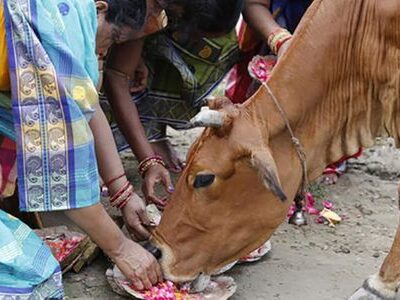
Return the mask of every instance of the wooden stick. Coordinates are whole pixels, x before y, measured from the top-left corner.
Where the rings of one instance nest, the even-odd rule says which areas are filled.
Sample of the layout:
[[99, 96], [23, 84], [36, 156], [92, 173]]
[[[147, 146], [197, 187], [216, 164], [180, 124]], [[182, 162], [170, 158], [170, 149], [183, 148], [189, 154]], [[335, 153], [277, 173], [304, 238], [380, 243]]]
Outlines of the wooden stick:
[[43, 229], [44, 227], [42, 220], [40, 216], [39, 212], [35, 212], [33, 213], [36, 224], [38, 229]]

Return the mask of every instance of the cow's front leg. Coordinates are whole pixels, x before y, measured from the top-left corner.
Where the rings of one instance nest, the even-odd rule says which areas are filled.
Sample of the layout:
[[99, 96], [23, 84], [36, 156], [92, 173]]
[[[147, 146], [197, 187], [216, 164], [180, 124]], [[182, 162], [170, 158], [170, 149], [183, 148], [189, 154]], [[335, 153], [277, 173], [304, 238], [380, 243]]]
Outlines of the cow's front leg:
[[362, 287], [357, 290], [348, 300], [395, 300], [400, 281], [400, 226], [399, 224], [392, 247], [381, 268], [379, 273], [372, 276], [365, 281]]

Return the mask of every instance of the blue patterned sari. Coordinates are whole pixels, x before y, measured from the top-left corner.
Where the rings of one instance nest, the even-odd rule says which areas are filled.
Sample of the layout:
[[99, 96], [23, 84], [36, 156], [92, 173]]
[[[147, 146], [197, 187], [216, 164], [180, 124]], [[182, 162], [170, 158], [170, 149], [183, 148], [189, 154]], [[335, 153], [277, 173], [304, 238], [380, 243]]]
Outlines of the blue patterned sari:
[[98, 80], [98, 71], [97, 58], [95, 54], [96, 14], [94, 0], [5, 0], [5, 10], [7, 41], [11, 82], [12, 108], [17, 146], [18, 182], [21, 211], [47, 211], [62, 210], [92, 205], [99, 200], [99, 189], [97, 184], [92, 184], [99, 182], [92, 134], [87, 123], [93, 113], [92, 107], [98, 100], [95, 84]]
[[51, 253], [49, 248], [40, 239], [29, 227], [10, 215], [7, 214], [0, 210], [0, 299], [13, 299], [17, 300], [30, 299], [62, 299], [63, 293], [61, 270], [58, 263]]
[[[93, 0], [4, 0], [9, 69], [11, 80], [11, 99], [4, 106], [6, 94], [1, 95], [3, 105], [0, 120], [0, 135], [16, 140], [17, 156], [16, 155], [20, 206], [21, 211], [54, 211], [91, 206], [99, 201], [99, 182], [93, 138], [88, 122], [94, 112], [93, 108], [99, 99], [94, 85], [98, 82], [98, 66], [95, 51], [95, 40], [97, 28], [96, 8]], [[63, 294], [59, 266], [49, 249], [29, 228], [18, 220], [0, 211], [0, 299], [59, 299]]]

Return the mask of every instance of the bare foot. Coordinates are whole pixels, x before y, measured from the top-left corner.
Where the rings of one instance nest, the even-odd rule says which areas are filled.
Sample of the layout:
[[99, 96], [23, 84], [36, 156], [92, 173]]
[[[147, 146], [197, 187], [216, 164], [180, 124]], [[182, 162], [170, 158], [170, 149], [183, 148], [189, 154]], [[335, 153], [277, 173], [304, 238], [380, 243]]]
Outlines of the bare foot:
[[347, 168], [347, 163], [348, 162], [344, 161], [340, 163], [336, 163], [326, 168], [324, 173], [322, 177], [321, 183], [323, 183], [327, 185], [331, 185], [335, 184], [338, 180], [339, 176], [343, 175], [346, 172]]
[[338, 175], [334, 173], [330, 173], [332, 174], [324, 174], [322, 177], [321, 183], [328, 185], [332, 185], [337, 183], [336, 182], [338, 181]]
[[152, 148], [156, 154], [160, 155], [163, 159], [166, 164], [167, 168], [170, 172], [177, 173], [183, 172], [182, 171], [184, 167], [184, 162], [178, 157], [177, 153], [174, 149], [170, 142], [168, 140], [164, 140], [164, 141], [155, 142], [151, 143]]

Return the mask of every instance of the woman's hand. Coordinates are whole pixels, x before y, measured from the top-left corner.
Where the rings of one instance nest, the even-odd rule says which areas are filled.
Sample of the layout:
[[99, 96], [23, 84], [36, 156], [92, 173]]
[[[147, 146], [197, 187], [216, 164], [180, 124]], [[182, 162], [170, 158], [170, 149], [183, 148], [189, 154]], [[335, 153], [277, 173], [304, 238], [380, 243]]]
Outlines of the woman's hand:
[[149, 72], [147, 67], [142, 59], [139, 63], [134, 73], [134, 75], [131, 82], [130, 83], [130, 91], [131, 93], [135, 93], [139, 92], [143, 90], [147, 87], [147, 81]]
[[159, 266], [155, 258], [138, 244], [127, 238], [116, 224], [107, 213], [102, 205], [100, 203], [87, 207], [69, 210], [64, 213], [77, 225], [91, 237], [91, 238], [104, 252], [108, 256], [114, 261], [122, 272], [134, 285], [136, 289], [140, 290], [145, 288], [149, 288], [154, 284], [162, 280], [162, 274]]
[[146, 198], [146, 202], [153, 203], [162, 208], [166, 205], [166, 199], [161, 199], [156, 195], [155, 191], [155, 187], [157, 183], [162, 182], [164, 186], [167, 193], [169, 194], [173, 192], [174, 188], [168, 170], [160, 164], [156, 164], [146, 171], [145, 175], [144, 180], [142, 187], [143, 192]]
[[126, 205], [121, 209], [122, 213], [125, 224], [129, 232], [134, 240], [144, 240], [148, 239], [150, 235], [149, 231], [144, 227], [150, 225], [150, 221], [147, 215], [146, 210], [145, 203], [143, 199], [139, 197], [136, 193], [133, 193]]
[[132, 283], [137, 290], [150, 289], [155, 283], [163, 281], [161, 269], [156, 259], [148, 252], [138, 244], [126, 238], [124, 238], [118, 248], [117, 252], [110, 255], [110, 257], [122, 272]]

